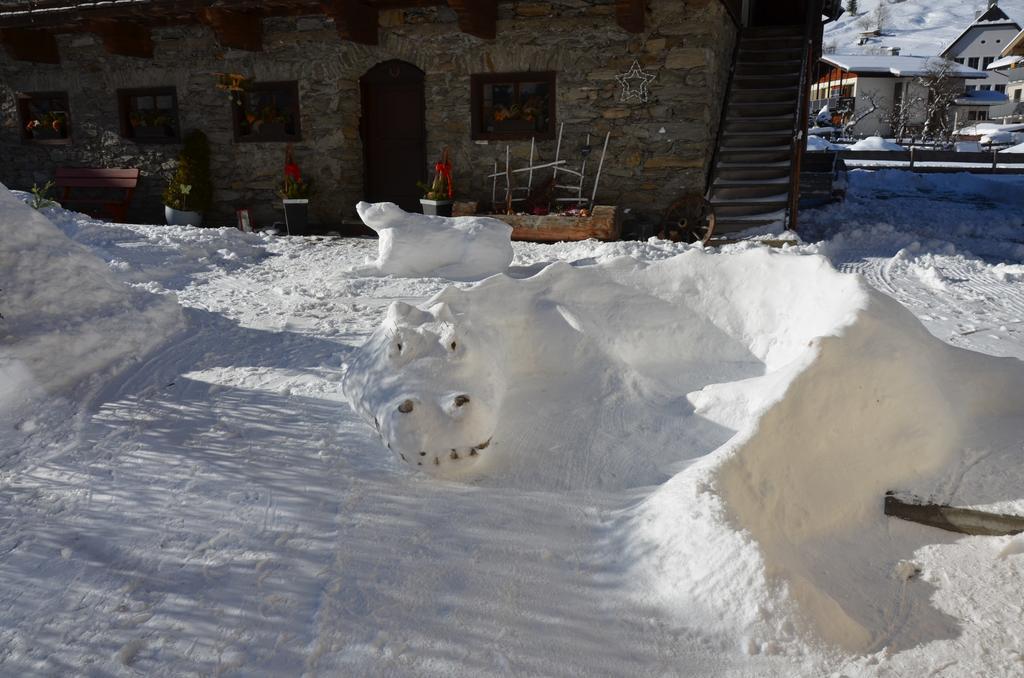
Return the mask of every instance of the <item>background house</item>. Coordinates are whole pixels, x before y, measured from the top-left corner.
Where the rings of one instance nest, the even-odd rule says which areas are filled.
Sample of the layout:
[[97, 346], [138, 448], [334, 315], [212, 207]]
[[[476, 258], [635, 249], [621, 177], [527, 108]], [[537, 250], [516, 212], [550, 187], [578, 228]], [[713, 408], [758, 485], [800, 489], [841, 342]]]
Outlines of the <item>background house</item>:
[[993, 2], [987, 9], [983, 12], [948, 45], [938, 55], [968, 67], [981, 70], [988, 74], [986, 78], [972, 81], [966, 85], [966, 96], [958, 101], [958, 117], [962, 120], [983, 120], [1011, 114], [1013, 106], [1006, 94], [1010, 79], [1003, 71], [990, 68], [1004, 49], [1021, 31], [1021, 27]]
[[841, 55], [829, 54], [822, 57], [817, 77], [811, 87], [811, 109], [816, 112], [828, 103], [830, 110], [837, 111], [844, 124], [856, 121], [852, 129], [854, 134], [892, 136], [902, 110], [905, 124], [911, 129], [921, 130], [927, 118], [929, 92], [922, 79], [933, 77], [940, 70], [948, 70], [948, 86], [966, 92], [967, 82], [984, 81], [989, 76], [985, 72], [935, 57], [888, 55]]
[[[286, 143], [294, 143], [296, 160], [320, 187], [311, 209], [322, 224], [352, 218], [359, 199], [393, 200], [411, 208], [420, 194], [416, 185], [445, 146], [451, 149], [458, 196], [489, 201], [494, 160], [504, 160], [507, 143], [515, 163], [523, 164], [535, 136], [540, 157], [553, 158], [558, 125], [566, 124], [561, 156], [578, 165], [587, 134], [611, 137], [599, 199], [655, 215], [680, 194], [704, 192], [743, 3], [708, 0], [606, 3], [602, 0], [494, 3], [410, 4], [404, 6], [294, 0], [271, 3], [212, 3], [200, 12], [160, 0], [128, 8], [67, 1], [58, 9], [35, 13], [31, 3], [0, 4], [0, 27], [6, 55], [0, 57], [0, 156], [0, 182], [21, 188], [48, 180], [58, 165], [140, 166], [143, 176], [130, 217], [151, 222], [161, 219], [160, 193], [174, 165], [182, 132], [196, 127], [210, 136], [216, 205], [212, 221], [233, 222], [235, 207], [250, 206], [259, 224], [282, 218], [274, 210]], [[648, 97], [622, 100], [623, 85], [616, 79], [636, 61], [649, 76]], [[218, 73], [244, 76], [246, 89], [229, 96]], [[64, 112], [67, 123], [54, 135], [48, 116]], [[45, 122], [38, 130], [25, 130], [32, 119]]]

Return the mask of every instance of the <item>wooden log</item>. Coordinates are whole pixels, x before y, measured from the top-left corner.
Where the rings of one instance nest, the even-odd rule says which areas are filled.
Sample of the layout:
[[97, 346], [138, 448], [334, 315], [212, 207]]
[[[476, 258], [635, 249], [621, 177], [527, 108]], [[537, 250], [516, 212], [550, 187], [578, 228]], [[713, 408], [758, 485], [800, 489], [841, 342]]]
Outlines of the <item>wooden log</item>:
[[60, 57], [58, 48], [54, 34], [48, 31], [18, 28], [5, 28], [0, 31], [0, 39], [3, 43], [5, 50], [12, 59], [37, 63], [60, 64]]
[[372, 45], [378, 45], [379, 12], [377, 7], [366, 4], [357, 0], [329, 0], [323, 6], [326, 13], [333, 18], [339, 35], [342, 39], [361, 44]]
[[563, 215], [493, 214], [489, 216], [507, 223], [513, 227], [512, 239], [539, 242], [573, 241], [594, 238], [602, 240], [617, 240], [621, 234], [621, 213], [617, 206], [594, 206], [590, 216], [586, 217]]
[[219, 7], [205, 7], [200, 10], [199, 15], [201, 21], [212, 29], [219, 44], [223, 47], [251, 51], [262, 51], [263, 45], [263, 32], [262, 15], [254, 11], [246, 12], [231, 10]]
[[112, 19], [98, 19], [89, 21], [89, 29], [100, 37], [107, 52], [116, 55], [152, 59], [154, 47], [150, 28], [134, 22]]
[[1024, 531], [1024, 516], [1014, 516], [924, 502], [916, 498], [902, 499], [890, 491], [884, 498], [884, 514], [953, 532], [971, 535], [997, 536], [1018, 534]]

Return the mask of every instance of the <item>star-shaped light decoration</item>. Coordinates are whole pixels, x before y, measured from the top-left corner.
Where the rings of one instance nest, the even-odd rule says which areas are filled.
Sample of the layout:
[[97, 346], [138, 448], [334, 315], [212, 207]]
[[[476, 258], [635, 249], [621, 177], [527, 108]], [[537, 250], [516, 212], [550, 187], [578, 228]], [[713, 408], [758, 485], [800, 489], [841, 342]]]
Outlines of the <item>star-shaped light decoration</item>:
[[649, 94], [648, 84], [656, 78], [654, 74], [643, 71], [638, 61], [634, 60], [633, 64], [627, 72], [626, 72], [615, 77], [622, 87], [622, 91], [620, 97], [620, 102], [627, 102], [635, 98], [642, 103], [647, 103]]

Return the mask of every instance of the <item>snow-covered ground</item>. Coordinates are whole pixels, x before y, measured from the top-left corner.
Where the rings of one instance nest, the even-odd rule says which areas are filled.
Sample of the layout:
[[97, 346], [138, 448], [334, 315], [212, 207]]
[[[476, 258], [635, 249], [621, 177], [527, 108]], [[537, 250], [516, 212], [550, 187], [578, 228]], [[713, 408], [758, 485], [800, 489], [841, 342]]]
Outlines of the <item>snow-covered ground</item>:
[[[0, 675], [691, 676], [1007, 676], [1024, 674], [1024, 537], [964, 537], [876, 516], [877, 506], [846, 505], [842, 489], [879, 476], [863, 464], [921, 474], [919, 490], [942, 499], [1024, 512], [1020, 421], [995, 419], [987, 400], [1016, 378], [1024, 351], [1024, 177], [856, 172], [846, 202], [802, 214], [803, 243], [771, 256], [750, 242], [707, 253], [666, 241], [515, 246], [507, 283], [459, 284], [443, 297], [459, 323], [402, 308], [397, 330], [473, 352], [502, 379], [506, 419], [530, 424], [481, 451], [532, 450], [519, 465], [463, 482], [425, 474], [399, 461], [342, 395], [341, 383], [394, 301], [417, 305], [453, 284], [441, 278], [396, 278], [373, 272], [377, 241], [261, 236], [232, 230], [105, 224], [63, 210], [47, 210], [51, 220], [137, 294], [180, 303], [185, 329], [136, 362], [122, 361], [100, 381], [31, 398], [33, 409], [0, 412], [13, 418], [0, 434]], [[711, 476], [711, 453], [756, 407], [721, 407], [772, 390], [772, 369], [794, 356], [811, 369], [773, 379], [801, 398], [770, 414]], [[637, 329], [622, 345], [580, 340], [567, 354], [547, 327], [556, 316], [565, 332], [608, 339], [607, 327]], [[937, 413], [967, 391], [944, 375], [967, 359], [964, 384], [998, 365], [983, 394]], [[712, 353], [719, 364], [675, 371], [705, 381], [675, 385], [658, 369]], [[838, 276], [816, 254], [908, 308], [940, 342], [913, 334], [914, 319], [852, 277]], [[645, 327], [637, 318], [665, 318], [669, 301], [691, 307], [693, 323]], [[914, 397], [879, 406], [846, 397], [871, 390]], [[864, 429], [865, 455], [844, 453], [844, 426]], [[855, 403], [848, 417], [800, 422], [834, 403]], [[759, 503], [773, 485], [800, 495], [795, 504]], [[507, 368], [509, 355], [521, 366], [534, 355], [547, 380]], [[746, 376], [690, 400], [677, 391]], [[966, 427], [962, 449], [943, 451], [951, 427]], [[883, 433], [910, 420], [917, 428], [903, 442]], [[910, 344], [892, 344], [890, 325], [905, 327]], [[948, 350], [945, 345], [1011, 358], [1009, 362]], [[885, 346], [913, 347], [886, 366]], [[10, 282], [0, 292], [0, 314], [16, 293]], [[720, 286], [750, 276], [740, 295]], [[732, 297], [753, 305], [730, 317]], [[629, 353], [630, 343], [658, 350], [651, 355]], [[807, 439], [788, 455], [778, 442]], [[0, 350], [20, 340], [6, 328]], [[935, 444], [918, 452], [905, 448], [921, 440]], [[460, 380], [462, 372], [423, 372]], [[683, 345], [664, 341], [682, 331]]]
[[[965, 3], [951, 0], [904, 0], [898, 3], [887, 0], [859, 0], [858, 15], [854, 16], [847, 12], [837, 21], [826, 25], [824, 39], [825, 45], [834, 46], [837, 54], [869, 53], [882, 47], [899, 47], [903, 55], [929, 56], [938, 54], [973, 22], [977, 13], [987, 8], [989, 0], [969, 0]], [[865, 17], [873, 17], [880, 2], [884, 4], [889, 17], [883, 35], [862, 46], [857, 45], [859, 33], [876, 28], [873, 22], [869, 29], [862, 25]], [[1013, 20], [1024, 26], [1024, 0], [999, 0], [999, 7]]]

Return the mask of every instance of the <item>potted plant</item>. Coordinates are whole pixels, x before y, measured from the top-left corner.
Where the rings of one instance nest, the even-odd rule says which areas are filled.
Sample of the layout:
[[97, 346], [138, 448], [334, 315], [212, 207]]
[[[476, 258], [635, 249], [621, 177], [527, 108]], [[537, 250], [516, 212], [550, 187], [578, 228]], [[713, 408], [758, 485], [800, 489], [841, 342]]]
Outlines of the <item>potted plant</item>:
[[425, 193], [424, 197], [420, 199], [423, 214], [430, 215], [452, 217], [453, 203], [452, 165], [450, 161], [448, 147], [443, 150], [441, 160], [434, 165], [435, 173], [433, 181], [429, 186], [421, 182], [417, 184]]
[[31, 119], [26, 125], [26, 129], [29, 133], [31, 138], [44, 140], [55, 139], [62, 139], [67, 137], [67, 117], [66, 113], [59, 111], [52, 111]]
[[293, 157], [292, 144], [287, 144], [286, 149], [283, 186], [278, 193], [282, 200], [285, 212], [286, 231], [290, 235], [305, 235], [308, 231], [308, 213], [309, 199], [314, 191], [312, 179], [303, 179], [300, 169]]
[[193, 130], [185, 136], [183, 148], [178, 159], [178, 167], [163, 194], [165, 209], [165, 218], [168, 224], [198, 226], [202, 224], [204, 212], [209, 209], [212, 201], [212, 186], [210, 180], [209, 155], [209, 145], [205, 134], [198, 130]]

